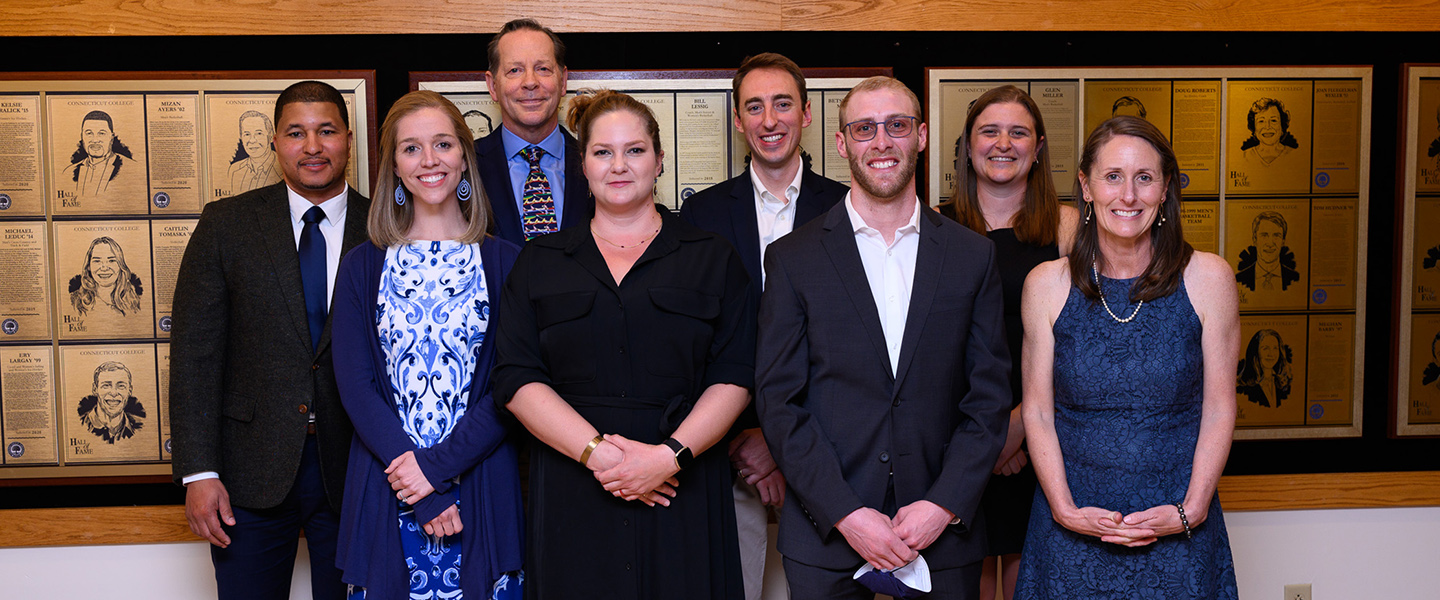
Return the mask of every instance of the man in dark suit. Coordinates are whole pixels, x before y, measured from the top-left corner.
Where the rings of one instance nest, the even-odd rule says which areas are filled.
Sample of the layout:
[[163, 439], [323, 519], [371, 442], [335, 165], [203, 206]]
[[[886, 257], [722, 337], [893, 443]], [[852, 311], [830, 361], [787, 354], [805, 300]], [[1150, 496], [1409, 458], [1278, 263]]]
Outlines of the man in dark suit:
[[842, 128], [835, 138], [839, 152], [849, 161], [854, 187], [843, 203], [773, 244], [766, 255], [757, 362], [757, 404], [766, 440], [791, 490], [781, 516], [779, 544], [792, 594], [797, 598], [871, 598], [874, 594], [851, 579], [865, 562], [881, 570], [902, 567], [923, 554], [934, 588], [925, 598], [976, 598], [985, 542], [978, 512], [979, 500], [1004, 439], [1010, 399], [1002, 301], [993, 245], [985, 238], [939, 216], [917, 199], [913, 175], [928, 134], [915, 95], [893, 78], [875, 77], [858, 84], [840, 105]]
[[554, 32], [531, 19], [516, 19], [505, 24], [488, 45], [488, 69], [485, 74], [486, 85], [501, 109], [502, 126], [475, 142], [478, 166], [493, 213], [494, 235], [521, 246], [538, 235], [589, 222], [593, 208], [576, 139], [559, 126], [559, 104], [566, 91], [565, 46]]
[[[743, 135], [751, 156], [746, 172], [685, 199], [680, 216], [700, 228], [725, 237], [737, 250], [752, 280], [763, 283], [762, 258], [768, 244], [830, 209], [846, 195], [847, 186], [812, 172], [802, 158], [800, 144], [803, 129], [812, 123], [804, 76], [793, 60], [771, 52], [746, 58], [733, 79], [734, 125]], [[768, 547], [767, 506], [783, 506], [785, 481], [765, 443], [753, 405], [740, 416], [735, 427], [740, 431], [729, 444], [729, 456], [738, 475], [735, 481], [735, 500], [747, 600], [760, 600]], [[752, 304], [758, 309], [760, 286], [751, 286]]]
[[170, 394], [174, 480], [186, 486], [186, 512], [192, 531], [210, 542], [220, 598], [287, 599], [300, 531], [304, 530], [310, 557], [313, 597], [343, 599], [345, 592], [335, 561], [338, 515], [353, 429], [339, 401], [330, 355], [329, 297], [341, 255], [364, 240], [369, 201], [346, 184], [345, 172], [353, 139], [342, 95], [326, 83], [307, 81], [290, 86], [277, 98], [275, 146], [284, 181], [206, 205], [184, 255], [174, 297]]

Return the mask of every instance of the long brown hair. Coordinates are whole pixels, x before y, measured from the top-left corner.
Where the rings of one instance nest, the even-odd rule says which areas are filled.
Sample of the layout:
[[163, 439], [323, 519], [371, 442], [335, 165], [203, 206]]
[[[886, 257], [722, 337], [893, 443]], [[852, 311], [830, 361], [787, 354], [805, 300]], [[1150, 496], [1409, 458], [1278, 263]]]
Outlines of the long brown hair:
[[971, 160], [969, 144], [975, 122], [986, 108], [994, 104], [1016, 103], [1024, 107], [1035, 123], [1034, 133], [1037, 140], [1046, 140], [1037, 147], [1038, 164], [1032, 165], [1027, 176], [1027, 188], [1021, 208], [1014, 218], [1013, 229], [1018, 240], [1023, 243], [1041, 246], [1056, 243], [1060, 218], [1060, 208], [1057, 192], [1053, 182], [1044, 122], [1038, 106], [1027, 93], [1010, 84], [989, 90], [976, 99], [968, 111], [962, 135], [956, 141], [956, 194], [944, 204], [950, 206], [958, 222], [983, 235], [989, 230], [979, 203], [977, 187], [977, 175]]
[[[1176, 156], [1168, 140], [1155, 126], [1146, 120], [1130, 116], [1118, 116], [1101, 123], [1087, 138], [1078, 169], [1089, 177], [1099, 150], [1118, 135], [1136, 137], [1148, 143], [1160, 156], [1162, 173], [1166, 183], [1165, 197], [1160, 207], [1163, 226], [1158, 219], [1150, 231], [1151, 261], [1131, 290], [1130, 301], [1147, 301], [1166, 296], [1178, 289], [1182, 275], [1193, 253], [1193, 248], [1183, 237], [1181, 213], [1180, 172]], [[1071, 282], [1091, 301], [1101, 299], [1098, 285], [1092, 277], [1092, 264], [1101, 270], [1107, 263], [1099, 248], [1098, 218], [1083, 219], [1077, 230], [1074, 245], [1069, 255]], [[1075, 196], [1083, 202], [1083, 190], [1077, 179]], [[1082, 212], [1093, 213], [1093, 204], [1086, 202], [1081, 207]]]
[[380, 132], [379, 164], [368, 220], [369, 237], [373, 243], [382, 248], [408, 242], [406, 235], [414, 221], [414, 202], [397, 205], [394, 200], [397, 187], [402, 186], [395, 174], [395, 158], [398, 142], [398, 122], [403, 118], [423, 108], [437, 108], [449, 118], [459, 145], [463, 151], [466, 163], [465, 176], [472, 190], [469, 200], [461, 203], [461, 213], [467, 221], [466, 231], [457, 241], [468, 244], [481, 242], [485, 238], [491, 217], [489, 206], [477, 167], [477, 161], [470, 131], [459, 110], [447, 99], [433, 91], [421, 90], [408, 93], [395, 102], [386, 117]]

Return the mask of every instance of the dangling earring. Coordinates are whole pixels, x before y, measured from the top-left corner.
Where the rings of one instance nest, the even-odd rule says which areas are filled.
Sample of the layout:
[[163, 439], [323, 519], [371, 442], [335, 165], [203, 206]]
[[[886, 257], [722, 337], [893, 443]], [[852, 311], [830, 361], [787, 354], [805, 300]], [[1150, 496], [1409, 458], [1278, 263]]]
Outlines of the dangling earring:
[[471, 185], [467, 177], [462, 176], [457, 187], [457, 199], [461, 202], [467, 202], [471, 199], [472, 189]]
[[1086, 199], [1085, 203], [1087, 211], [1086, 209], [1084, 220], [1084, 225], [1088, 225], [1090, 221], [1094, 211], [1092, 203]]
[[1158, 207], [1160, 210], [1160, 219], [1157, 221], [1156, 226], [1157, 228], [1163, 226], [1166, 219], [1164, 214], [1163, 207], [1163, 201]]
[[397, 178], [394, 194], [394, 200], [397, 206], [404, 206], [406, 199], [406, 194], [402, 183]]

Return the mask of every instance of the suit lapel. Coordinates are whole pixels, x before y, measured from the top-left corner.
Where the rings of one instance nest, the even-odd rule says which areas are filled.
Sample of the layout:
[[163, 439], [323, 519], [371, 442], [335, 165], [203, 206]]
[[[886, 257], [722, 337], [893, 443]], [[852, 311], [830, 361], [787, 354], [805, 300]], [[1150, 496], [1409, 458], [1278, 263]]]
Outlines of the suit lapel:
[[816, 180], [819, 176], [807, 169], [802, 177], [797, 203], [794, 223], [797, 227], [819, 216], [826, 210], [819, 198], [817, 191], [821, 185]]
[[561, 228], [568, 228], [588, 221], [593, 212], [588, 183], [583, 170], [583, 159], [576, 139], [561, 126], [561, 131], [565, 146], [564, 170], [565, 178], [562, 215], [559, 224]]
[[523, 245], [524, 239], [520, 224], [520, 217], [510, 182], [507, 159], [504, 150], [501, 130], [498, 126], [491, 134], [475, 142], [477, 157], [477, 165], [488, 200], [492, 209], [494, 233], [499, 237]]
[[892, 373], [883, 331], [878, 312], [857, 247], [853, 227], [844, 203], [838, 203], [824, 218], [826, 232], [821, 239], [822, 245], [831, 259], [859, 318], [859, 324], [871, 341], [876, 353], [885, 364], [887, 375]]
[[259, 222], [264, 247], [270, 261], [279, 291], [285, 301], [298, 340], [307, 348], [311, 348], [311, 343], [298, 256], [285, 185], [283, 182], [272, 186], [265, 192], [263, 209], [256, 216]]
[[[940, 224], [939, 215], [927, 207], [922, 205], [916, 208], [921, 211], [920, 226], [920, 236], [905, 329], [896, 371], [896, 381], [903, 381], [911, 364], [937, 291], [946, 255], [946, 243], [938, 234], [937, 228]], [[891, 393], [897, 393], [901, 386], [896, 385]]]
[[758, 228], [753, 184], [751, 180], [748, 166], [743, 174], [734, 180], [735, 184], [731, 191], [732, 201], [729, 206], [731, 222], [735, 237], [739, 243], [736, 249], [754, 282], [761, 282], [762, 267], [760, 257]]

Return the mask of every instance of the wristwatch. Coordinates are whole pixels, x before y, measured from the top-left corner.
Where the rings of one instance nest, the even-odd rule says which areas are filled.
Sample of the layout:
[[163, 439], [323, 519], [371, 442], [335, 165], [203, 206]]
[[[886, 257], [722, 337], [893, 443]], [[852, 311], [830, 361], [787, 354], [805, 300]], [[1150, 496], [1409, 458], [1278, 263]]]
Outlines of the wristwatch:
[[672, 437], [661, 443], [673, 451], [677, 466], [682, 470], [688, 468], [693, 461], [694, 456], [691, 450], [683, 444]]

